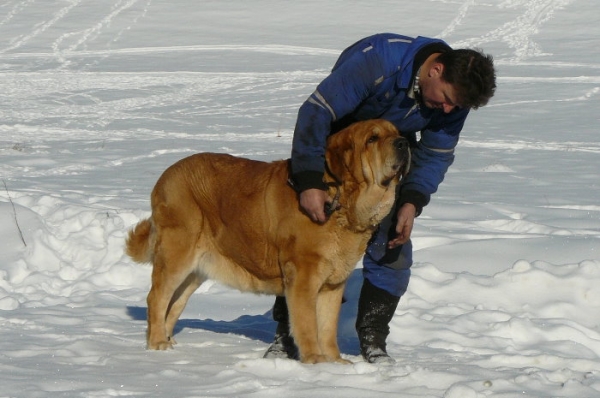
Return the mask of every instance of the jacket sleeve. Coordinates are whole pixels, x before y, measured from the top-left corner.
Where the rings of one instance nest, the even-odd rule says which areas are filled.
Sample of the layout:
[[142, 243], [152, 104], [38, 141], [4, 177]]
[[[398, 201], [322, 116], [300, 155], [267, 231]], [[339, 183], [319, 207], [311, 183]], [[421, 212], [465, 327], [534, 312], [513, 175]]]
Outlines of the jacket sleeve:
[[459, 136], [469, 111], [468, 109], [454, 111], [449, 114], [441, 116], [437, 122], [433, 122], [429, 127], [421, 131], [421, 137], [417, 144], [412, 151], [411, 170], [402, 183], [400, 193], [399, 204], [408, 203], [414, 204], [417, 209], [417, 216], [421, 213], [423, 208], [429, 203], [431, 195], [436, 192], [448, 169], [454, 161], [454, 150], [458, 142]]
[[346, 57], [342, 62], [338, 61], [330, 75], [323, 80], [299, 109], [292, 145], [291, 168], [292, 180], [297, 191], [301, 191], [311, 188], [327, 189], [322, 182], [324, 171], [326, 141], [331, 131], [331, 124], [353, 111], [374, 91], [377, 79], [383, 76], [383, 66], [380, 58], [376, 51], [354, 51], [350, 54], [341, 54]]

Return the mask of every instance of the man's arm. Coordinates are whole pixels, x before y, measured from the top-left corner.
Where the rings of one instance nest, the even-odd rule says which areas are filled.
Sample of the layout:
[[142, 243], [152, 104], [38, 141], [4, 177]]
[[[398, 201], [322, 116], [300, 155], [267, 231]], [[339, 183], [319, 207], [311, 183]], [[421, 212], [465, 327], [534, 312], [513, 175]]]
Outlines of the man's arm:
[[320, 83], [314, 93], [304, 102], [299, 111], [293, 139], [291, 167], [292, 177], [296, 190], [300, 193], [299, 201], [302, 208], [313, 221], [321, 223], [325, 222], [327, 218], [324, 211], [325, 203], [331, 203], [331, 199], [327, 193], [327, 188], [323, 182], [325, 158], [326, 141], [331, 131], [331, 126], [333, 122], [353, 112], [370, 93], [374, 88], [376, 80], [382, 75], [382, 64], [375, 51], [364, 52], [357, 51], [334, 69], [331, 74]]
[[388, 242], [389, 247], [393, 248], [406, 242], [410, 238], [415, 218], [420, 215], [423, 209], [429, 202], [431, 195], [436, 192], [439, 185], [443, 180], [447, 171], [454, 159], [454, 149], [458, 142], [459, 135], [468, 114], [468, 110], [459, 110], [443, 117], [443, 128], [429, 128], [421, 132], [421, 139], [417, 145], [412, 151], [412, 160], [410, 173], [402, 183], [398, 200], [401, 205], [397, 215], [396, 237]]
[[444, 115], [431, 126], [421, 131], [421, 139], [411, 151], [411, 168], [409, 173], [403, 181], [400, 193], [400, 203], [413, 203], [416, 207], [418, 217], [424, 207], [429, 203], [431, 195], [436, 192], [450, 166], [454, 160], [454, 151], [459, 139], [459, 136], [469, 111], [465, 110], [458, 110], [449, 114]]

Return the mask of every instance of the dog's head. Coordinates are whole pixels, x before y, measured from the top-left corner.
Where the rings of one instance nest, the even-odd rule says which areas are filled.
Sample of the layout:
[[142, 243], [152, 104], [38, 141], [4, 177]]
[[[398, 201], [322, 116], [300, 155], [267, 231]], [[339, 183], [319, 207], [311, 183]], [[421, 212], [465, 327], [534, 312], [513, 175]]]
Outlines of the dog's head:
[[393, 124], [383, 119], [374, 119], [355, 123], [343, 130], [329, 137], [327, 147], [326, 158], [329, 169], [340, 181], [350, 179], [360, 184], [365, 183], [369, 186], [376, 185], [386, 189], [391, 185], [395, 186], [403, 176], [407, 175], [410, 165], [410, 151], [408, 141], [401, 136]]

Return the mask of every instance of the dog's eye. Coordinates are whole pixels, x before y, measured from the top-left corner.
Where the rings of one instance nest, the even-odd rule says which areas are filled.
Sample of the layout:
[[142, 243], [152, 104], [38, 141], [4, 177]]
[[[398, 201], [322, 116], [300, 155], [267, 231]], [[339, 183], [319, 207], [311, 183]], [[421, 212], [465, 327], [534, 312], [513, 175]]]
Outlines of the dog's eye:
[[372, 137], [371, 135], [367, 141], [367, 144], [371, 144], [377, 142], [379, 140], [379, 136], [377, 135], [372, 135]]

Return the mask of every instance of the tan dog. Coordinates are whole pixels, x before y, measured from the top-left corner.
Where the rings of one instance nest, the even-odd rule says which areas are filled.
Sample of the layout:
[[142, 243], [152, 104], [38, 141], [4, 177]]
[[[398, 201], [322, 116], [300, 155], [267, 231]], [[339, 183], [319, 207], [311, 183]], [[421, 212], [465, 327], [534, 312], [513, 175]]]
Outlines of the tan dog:
[[152, 216], [130, 230], [127, 242], [127, 254], [137, 262], [153, 262], [152, 286], [147, 298], [148, 310], [147, 344], [149, 349], [165, 350], [175, 344], [172, 336], [174, 327], [192, 293], [207, 279], [212, 279], [243, 291], [285, 296], [289, 307], [291, 330], [299, 350], [301, 361], [307, 363], [332, 361], [348, 363], [341, 358], [337, 342], [337, 326], [345, 283], [361, 257], [376, 226], [391, 211], [400, 174], [406, 172], [410, 163], [408, 145], [391, 123], [380, 119], [357, 123], [329, 137], [326, 155], [327, 172], [324, 179], [330, 185], [330, 195], [336, 198], [338, 210], [322, 225], [312, 222], [300, 209], [296, 193], [288, 183], [288, 161], [277, 161], [269, 163], [234, 157], [226, 154], [202, 153], [182, 159], [167, 169], [158, 180], [151, 195]]

